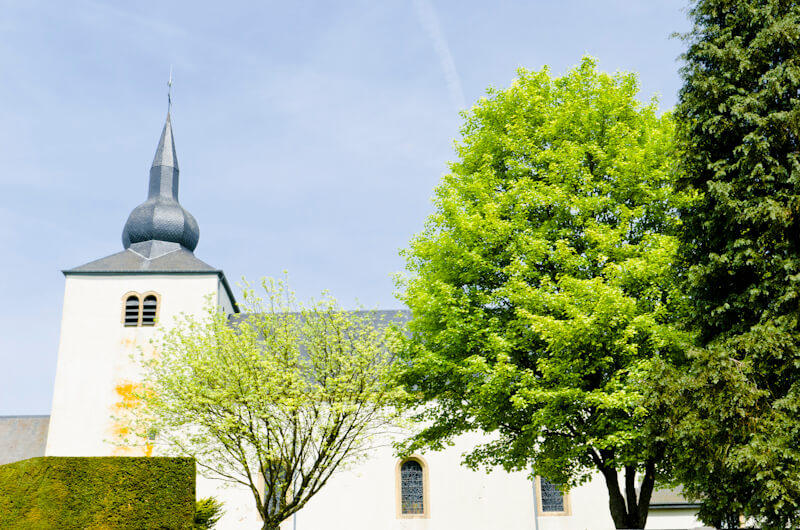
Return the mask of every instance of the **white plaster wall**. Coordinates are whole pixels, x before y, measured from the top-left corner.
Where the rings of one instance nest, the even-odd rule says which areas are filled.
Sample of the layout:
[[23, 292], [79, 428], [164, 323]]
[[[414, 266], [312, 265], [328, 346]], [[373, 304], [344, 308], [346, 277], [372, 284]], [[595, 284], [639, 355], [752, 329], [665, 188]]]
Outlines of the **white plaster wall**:
[[67, 275], [51, 417], [45, 455], [50, 456], [94, 456], [142, 454], [142, 451], [127, 451], [111, 443], [121, 425], [111, 417], [119, 413], [119, 406], [125, 399], [126, 386], [139, 381], [138, 369], [130, 356], [139, 354], [139, 348], [149, 349], [158, 327], [123, 327], [123, 298], [126, 293], [154, 291], [159, 294], [158, 324], [169, 325], [179, 313], [200, 314], [205, 306], [205, 297], [211, 295], [214, 302], [218, 292], [218, 275], [166, 275], [142, 274], [138, 275]]
[[250, 490], [242, 486], [223, 482], [219, 480], [211, 479], [197, 475], [197, 499], [212, 496], [224, 503], [224, 514], [215, 527], [216, 530], [256, 530], [261, 528], [263, 523], [256, 509], [255, 501]]
[[[507, 473], [501, 470], [486, 473], [482, 471], [474, 472], [460, 465], [461, 453], [476, 440], [476, 436], [465, 436], [457, 446], [440, 452], [420, 454], [427, 464], [429, 485], [429, 519], [406, 519], [397, 517], [396, 469], [398, 460], [390, 447], [384, 447], [373, 451], [368, 459], [345, 471], [335, 474], [324, 488], [296, 515], [296, 530], [309, 530], [321, 528], [356, 530], [456, 530], [480, 530], [493, 529], [516, 530], [534, 530], [532, 485], [524, 473]], [[284, 522], [284, 530], [294, 529], [292, 520]]]
[[[334, 475], [328, 483], [294, 518], [283, 522], [282, 530], [316, 530], [322, 528], [341, 530], [536, 530], [533, 484], [525, 472], [509, 473], [499, 469], [490, 472], [472, 471], [460, 464], [462, 454], [481, 441], [482, 435], [472, 434], [458, 438], [456, 445], [441, 452], [420, 454], [428, 466], [430, 518], [424, 519], [402, 519], [397, 517], [395, 476], [398, 460], [389, 446], [373, 450], [367, 459]], [[601, 476], [596, 475], [593, 479], [568, 493], [569, 515], [538, 515], [538, 530], [614, 530], [614, 525], [609, 512], [606, 486]], [[700, 527], [691, 510], [651, 512], [647, 529], [686, 529]], [[249, 519], [243, 514], [254, 505], [252, 499], [243, 495], [238, 500], [245, 503], [236, 508], [236, 516], [224, 519], [220, 528], [224, 530], [243, 528], [246, 521], [253, 528], [258, 528], [259, 518]]]
[[[389, 451], [376, 451], [368, 461], [335, 475], [327, 485], [302, 510], [282, 524], [282, 530], [315, 530], [319, 528], [334, 530], [535, 530], [532, 485], [522, 473], [506, 474], [500, 470], [490, 473], [472, 472], [457, 464], [457, 454], [467, 446], [459, 444], [456, 448], [434, 455], [423, 455], [431, 468], [430, 491], [431, 519], [398, 519], [396, 515], [394, 474], [397, 461]], [[571, 515], [538, 515], [538, 530], [615, 530], [608, 509], [606, 489], [601, 477], [597, 476], [592, 481], [569, 492]], [[212, 495], [225, 502], [226, 514], [217, 526], [218, 530], [260, 529], [261, 523], [249, 490], [233, 488], [216, 481], [198, 477], [198, 498]], [[694, 516], [694, 510], [657, 510], [650, 513], [646, 529], [695, 529], [701, 526]]]
[[695, 515], [696, 509], [671, 509], [667, 510], [650, 510], [646, 527], [648, 529], [690, 529], [702, 527], [702, 523], [698, 521]]
[[601, 476], [595, 476], [588, 482], [567, 492], [567, 500], [569, 507], [569, 515], [551, 515], [539, 512], [539, 530], [582, 530], [586, 529], [597, 530], [613, 529], [614, 525], [608, 508], [607, 491], [605, 484]]
[[[397, 519], [395, 472], [398, 461], [390, 447], [382, 447], [371, 452], [368, 458], [334, 475], [318, 494], [297, 514], [283, 523], [282, 530], [314, 530], [323, 528], [340, 530], [534, 530], [532, 485], [524, 473], [506, 473], [500, 470], [489, 473], [472, 471], [460, 465], [460, 454], [476, 440], [478, 436], [468, 436], [456, 447], [440, 452], [421, 455], [427, 464], [429, 472], [428, 482], [431, 518], [427, 519]], [[256, 512], [253, 498], [247, 489], [227, 486], [218, 481], [201, 478], [198, 481], [198, 497], [212, 495], [225, 502], [226, 514], [216, 527], [220, 530], [231, 530], [260, 527], [261, 521]]]
[[221, 280], [218, 284], [218, 297], [217, 295], [218, 305], [229, 315], [235, 312], [234, 311], [233, 302], [230, 297]]

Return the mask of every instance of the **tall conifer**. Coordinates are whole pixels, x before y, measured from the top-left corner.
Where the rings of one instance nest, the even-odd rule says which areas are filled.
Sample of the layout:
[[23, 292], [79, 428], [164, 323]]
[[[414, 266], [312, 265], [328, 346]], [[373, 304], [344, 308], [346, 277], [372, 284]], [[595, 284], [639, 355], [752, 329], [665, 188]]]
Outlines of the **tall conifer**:
[[676, 114], [684, 168], [683, 187], [697, 192], [697, 200], [682, 212], [684, 230], [682, 248], [687, 263], [689, 292], [702, 349], [696, 353], [691, 395], [693, 402], [686, 412], [682, 433], [686, 443], [678, 474], [690, 493], [706, 498], [702, 516], [716, 525], [738, 525], [739, 514], [749, 515], [765, 527], [798, 527], [800, 500], [800, 256], [800, 4], [787, 0], [696, 0], [690, 12], [695, 27], [684, 37], [688, 43], [683, 72], [684, 84]]

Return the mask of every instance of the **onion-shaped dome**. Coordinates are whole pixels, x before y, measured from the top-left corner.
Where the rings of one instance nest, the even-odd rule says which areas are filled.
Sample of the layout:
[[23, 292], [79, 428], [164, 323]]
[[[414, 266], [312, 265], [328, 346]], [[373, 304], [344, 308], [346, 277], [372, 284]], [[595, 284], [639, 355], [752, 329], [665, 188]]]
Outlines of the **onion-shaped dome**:
[[160, 241], [177, 243], [191, 251], [195, 249], [199, 240], [199, 227], [193, 216], [178, 203], [179, 171], [172, 130], [170, 114], [168, 113], [161, 137], [150, 171], [148, 199], [131, 212], [125, 225], [122, 236], [123, 244], [127, 250], [132, 244], [150, 241]]

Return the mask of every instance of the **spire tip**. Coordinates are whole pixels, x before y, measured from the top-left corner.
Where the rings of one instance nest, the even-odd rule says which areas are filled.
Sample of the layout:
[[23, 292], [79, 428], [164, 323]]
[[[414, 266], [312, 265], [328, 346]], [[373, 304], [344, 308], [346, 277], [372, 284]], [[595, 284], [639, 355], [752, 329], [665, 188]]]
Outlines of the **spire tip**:
[[167, 85], [168, 85], [168, 115], [171, 109], [171, 89], [173, 81], [172, 80], [172, 65], [170, 65], [170, 70], [169, 77]]

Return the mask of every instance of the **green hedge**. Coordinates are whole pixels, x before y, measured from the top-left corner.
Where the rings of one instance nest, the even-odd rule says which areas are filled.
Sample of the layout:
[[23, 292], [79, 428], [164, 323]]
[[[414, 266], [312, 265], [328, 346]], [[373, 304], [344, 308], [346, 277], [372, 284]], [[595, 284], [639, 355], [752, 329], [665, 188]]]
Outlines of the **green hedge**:
[[192, 529], [195, 505], [195, 462], [188, 458], [135, 457], [40, 457], [0, 466], [0, 530], [19, 529], [84, 529], [101, 530]]

